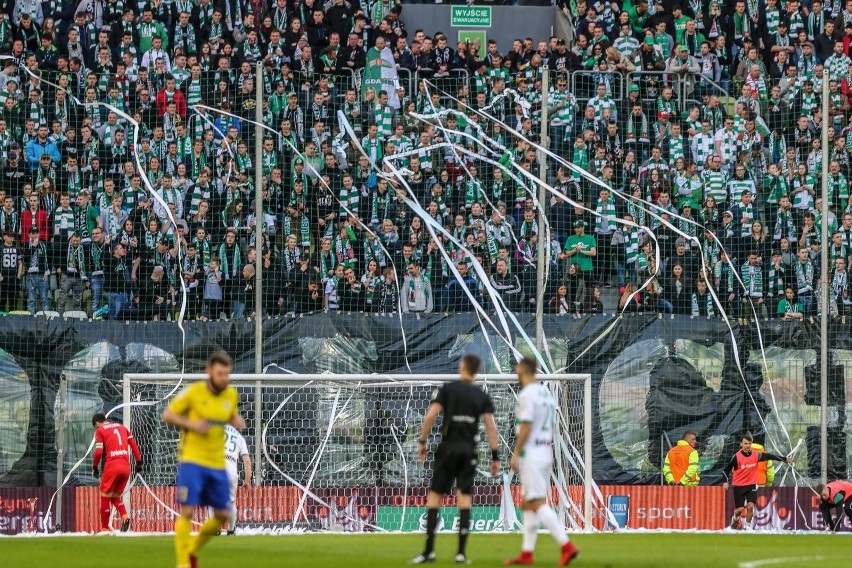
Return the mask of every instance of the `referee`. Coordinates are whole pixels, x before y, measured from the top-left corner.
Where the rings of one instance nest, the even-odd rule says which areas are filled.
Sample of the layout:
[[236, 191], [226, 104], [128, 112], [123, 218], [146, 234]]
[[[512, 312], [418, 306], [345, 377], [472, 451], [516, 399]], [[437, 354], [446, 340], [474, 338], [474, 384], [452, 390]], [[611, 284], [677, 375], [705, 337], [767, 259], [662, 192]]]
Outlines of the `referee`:
[[462, 359], [459, 366], [460, 381], [448, 383], [437, 390], [424, 418], [419, 440], [418, 453], [421, 461], [425, 461], [427, 454], [427, 438], [439, 414], [443, 411], [442, 439], [434, 456], [434, 468], [427, 503], [427, 535], [425, 550], [412, 560], [411, 564], [433, 563], [435, 559], [434, 547], [435, 533], [438, 523], [440, 505], [443, 497], [449, 493], [455, 480], [459, 519], [459, 536], [458, 551], [454, 561], [458, 564], [467, 564], [465, 551], [470, 521], [470, 511], [472, 503], [471, 492], [476, 468], [479, 418], [483, 417], [491, 453], [491, 474], [496, 475], [500, 468], [497, 427], [493, 416], [494, 406], [490, 396], [473, 384], [481, 366], [480, 358], [474, 354], [466, 354]]

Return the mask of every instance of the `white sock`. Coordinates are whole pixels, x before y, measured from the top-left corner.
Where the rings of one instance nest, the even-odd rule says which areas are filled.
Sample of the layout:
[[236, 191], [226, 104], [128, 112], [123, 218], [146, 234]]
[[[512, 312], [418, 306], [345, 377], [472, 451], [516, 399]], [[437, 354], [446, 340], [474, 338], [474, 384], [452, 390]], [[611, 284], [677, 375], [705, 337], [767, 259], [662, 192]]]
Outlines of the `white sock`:
[[525, 510], [523, 513], [523, 538], [522, 549], [523, 551], [532, 553], [534, 551], [538, 534], [539, 524], [538, 515], [533, 511]]
[[230, 509], [230, 513], [227, 520], [227, 530], [230, 532], [234, 531], [236, 523], [237, 517], [237, 510], [236, 503], [232, 502]]
[[561, 547], [569, 541], [568, 537], [562, 524], [559, 520], [556, 514], [547, 504], [542, 504], [536, 512], [541, 523], [549, 530], [551, 535]]

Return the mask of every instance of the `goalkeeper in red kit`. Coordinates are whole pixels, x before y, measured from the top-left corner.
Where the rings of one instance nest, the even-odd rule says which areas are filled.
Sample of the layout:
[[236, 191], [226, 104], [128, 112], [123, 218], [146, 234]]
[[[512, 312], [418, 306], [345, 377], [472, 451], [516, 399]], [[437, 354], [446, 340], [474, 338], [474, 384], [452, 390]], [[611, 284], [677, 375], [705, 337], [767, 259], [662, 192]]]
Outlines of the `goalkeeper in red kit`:
[[[746, 512], [746, 519], [745, 530], [751, 530], [751, 525], [754, 513], [754, 505], [757, 497], [758, 463], [770, 460], [792, 464], [793, 460], [789, 457], [784, 457], [762, 451], [752, 450], [753, 437], [747, 433], [740, 438], [740, 449], [723, 468], [723, 473], [727, 476], [728, 472], [732, 472], [732, 480], [734, 503], [735, 510], [731, 520], [731, 529], [736, 527], [744, 508]], [[730, 485], [726, 481], [723, 485], [726, 492]]]
[[128, 531], [130, 526], [130, 518], [121, 499], [122, 494], [130, 477], [130, 452], [132, 451], [138, 473], [142, 472], [142, 457], [137, 444], [129, 430], [121, 424], [108, 421], [103, 413], [97, 413], [92, 418], [92, 423], [95, 429], [95, 449], [93, 461], [93, 475], [97, 478], [100, 474], [100, 463], [104, 462], [100, 484], [100, 509], [101, 531], [110, 531], [109, 520], [112, 504], [122, 519], [121, 528], [122, 533]]

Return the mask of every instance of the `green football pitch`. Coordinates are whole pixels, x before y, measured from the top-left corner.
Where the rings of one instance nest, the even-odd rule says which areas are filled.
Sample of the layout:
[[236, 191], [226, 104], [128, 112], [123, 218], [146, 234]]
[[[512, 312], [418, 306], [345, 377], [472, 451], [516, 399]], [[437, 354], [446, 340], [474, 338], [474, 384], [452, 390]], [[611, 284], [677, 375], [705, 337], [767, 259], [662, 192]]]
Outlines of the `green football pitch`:
[[[849, 566], [852, 538], [842, 535], [822, 535], [646, 533], [640, 534], [577, 534], [574, 540], [582, 554], [571, 566], [608, 568], [669, 567], [675, 566], [731, 568]], [[200, 552], [199, 559], [201, 568], [272, 568], [291, 567], [366, 568], [403, 567], [422, 548], [422, 535], [354, 535], [308, 534], [304, 535], [218, 537]], [[172, 538], [165, 536], [128, 536], [0, 538], [0, 565], [13, 567], [110, 568], [173, 568]], [[474, 566], [496, 567], [519, 551], [521, 535], [472, 534], [469, 541], [468, 554]], [[542, 534], [539, 538], [536, 566], [554, 566], [557, 559], [556, 547], [548, 535]], [[456, 535], [440, 534], [437, 540], [438, 565], [450, 566], [455, 552]]]

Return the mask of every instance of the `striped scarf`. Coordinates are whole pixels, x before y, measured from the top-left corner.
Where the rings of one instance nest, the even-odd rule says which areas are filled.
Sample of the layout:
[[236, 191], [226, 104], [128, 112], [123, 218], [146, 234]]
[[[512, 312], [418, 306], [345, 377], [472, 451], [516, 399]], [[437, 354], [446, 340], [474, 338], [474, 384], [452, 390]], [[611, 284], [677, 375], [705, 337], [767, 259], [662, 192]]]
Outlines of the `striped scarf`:
[[[283, 234], [287, 236], [297, 234], [295, 228], [298, 224], [299, 243], [305, 246], [310, 246], [311, 239], [310, 236], [310, 232], [309, 217], [306, 215], [298, 215], [294, 216], [286, 215], [284, 218]], [[290, 207], [294, 206], [291, 202]]]
[[719, 262], [721, 252], [721, 248], [718, 242], [713, 239], [703, 241], [702, 246], [702, 254], [704, 258], [704, 261], [707, 266], [713, 266], [715, 268]]
[[[609, 235], [616, 227], [616, 223], [617, 213], [614, 198], [610, 197], [606, 202], [597, 201], [596, 208], [595, 233], [605, 235]], [[606, 225], [603, 224], [606, 220]]]
[[635, 201], [631, 199], [627, 204], [627, 211], [633, 218], [634, 222], [643, 227], [647, 227], [647, 211], [643, 204]]
[[745, 289], [745, 295], [754, 298], [759, 298], [763, 296], [763, 275], [761, 267], [755, 266], [746, 263], [741, 266], [741, 276]]
[[711, 318], [715, 316], [713, 297], [707, 292], [700, 294], [697, 292], [693, 292], [691, 302], [691, 315], [694, 317], [702, 316]]
[[675, 162], [679, 158], [685, 157], [685, 146], [682, 136], [677, 138], [669, 138], [668, 151], [668, 156], [669, 164], [673, 167]]
[[767, 270], [766, 289], [766, 297], [783, 297], [785, 288], [785, 270], [782, 264], [776, 268], [774, 264], [770, 264]]
[[[242, 267], [241, 252], [240, 246], [236, 243], [232, 247], [228, 247], [227, 243], [223, 243], [220, 247], [219, 252], [219, 257], [221, 266], [221, 270], [226, 279], [236, 278], [239, 274]], [[233, 259], [230, 259], [228, 255], [229, 248], [233, 251]]]
[[834, 271], [831, 283], [832, 298], [836, 298], [837, 302], [847, 304], [849, 303], [848, 292], [848, 274], [845, 270], [840, 272]]
[[810, 260], [806, 260], [804, 263], [799, 260], [795, 261], [795, 271], [797, 291], [798, 295], [807, 294], [811, 294], [813, 291], [814, 267]]
[[734, 293], [734, 272], [729, 263], [719, 260], [714, 267], [714, 275], [716, 282], [716, 286], [717, 292], [726, 294]]
[[784, 237], [788, 238], [791, 242], [796, 240], [797, 237], [797, 233], [792, 214], [790, 210], [783, 210], [779, 209], [777, 213], [774, 233], [773, 235], [775, 241], [779, 241]]
[[382, 105], [377, 102], [375, 109], [375, 120], [378, 130], [378, 136], [383, 140], [385, 140], [391, 136], [393, 129], [393, 121], [394, 109], [389, 105]]
[[80, 243], [76, 246], [69, 243], [67, 248], [66, 265], [66, 272], [70, 274], [75, 274], [79, 277], [84, 279], [86, 278], [85, 267], [85, 249]]
[[625, 257], [625, 261], [627, 265], [633, 265], [635, 264], [640, 253], [639, 248], [639, 231], [633, 227], [625, 227], [621, 229], [624, 233]]
[[210, 243], [206, 238], [200, 240], [194, 236], [191, 242], [195, 245], [197, 252], [197, 256], [201, 258], [202, 267], [206, 270], [212, 258], [212, 251]]
[[[846, 178], [841, 172], [837, 174], [829, 174], [828, 177], [829, 200], [828, 205], [833, 207], [835, 203], [845, 204], [848, 200], [849, 195], [848, 184]], [[839, 203], [835, 201], [835, 198], [839, 199]]]
[[631, 114], [629, 118], [628, 117], [625, 139], [625, 143], [648, 142], [650, 139], [650, 131], [648, 121], [646, 116], [644, 113], [637, 117]]
[[74, 228], [74, 213], [70, 206], [68, 210], [56, 209], [53, 216], [53, 235], [58, 236], [64, 239], [69, 237]]
[[703, 171], [704, 165], [709, 157], [713, 155], [715, 151], [714, 146], [714, 138], [712, 134], [702, 134], [704, 133], [696, 135], [693, 139], [693, 152], [695, 161], [699, 168], [699, 170]]
[[337, 263], [342, 264], [347, 268], [354, 268], [357, 262], [354, 250], [351, 243], [350, 238], [337, 236], [333, 239], [332, 247]]
[[375, 260], [380, 268], [385, 268], [387, 265], [387, 256], [379, 238], [374, 236], [366, 241], [364, 244], [364, 266], [367, 266], [371, 260]]

